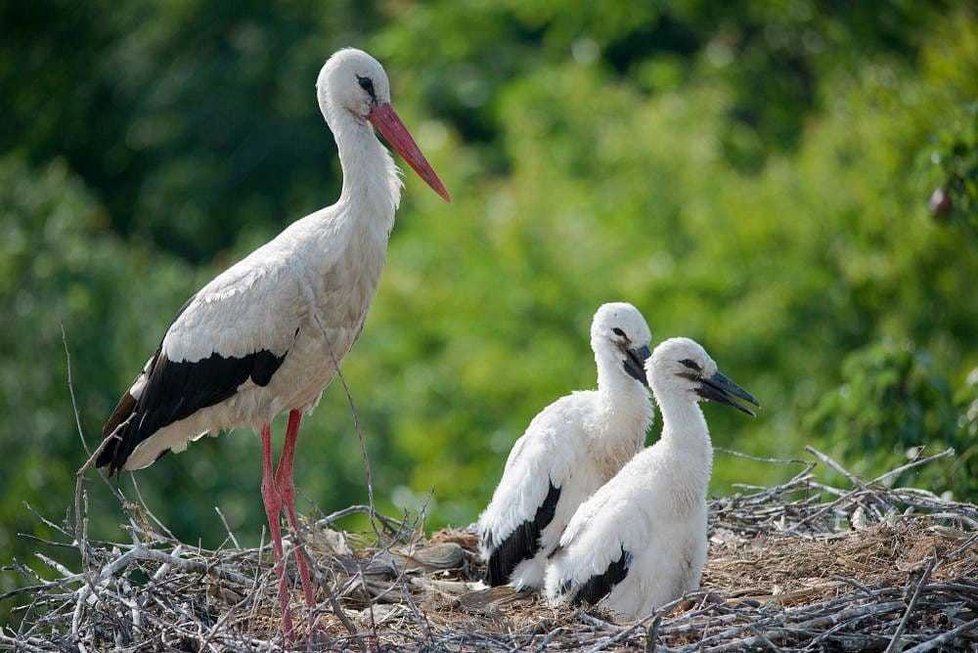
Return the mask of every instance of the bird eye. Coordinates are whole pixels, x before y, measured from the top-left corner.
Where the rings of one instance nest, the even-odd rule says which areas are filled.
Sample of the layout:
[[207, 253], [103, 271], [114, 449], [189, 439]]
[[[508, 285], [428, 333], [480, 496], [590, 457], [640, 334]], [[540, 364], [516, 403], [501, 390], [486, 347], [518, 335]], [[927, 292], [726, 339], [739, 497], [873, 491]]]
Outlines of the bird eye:
[[690, 369], [697, 371], [701, 371], [703, 369], [697, 363], [690, 359], [684, 359], [678, 362], [681, 364]]
[[621, 328], [617, 328], [617, 327], [612, 329], [613, 333], [621, 337], [626, 337], [624, 332]]
[[375, 92], [372, 80], [368, 77], [365, 77], [357, 75], [357, 79], [359, 86], [367, 92], [371, 97], [371, 98], [375, 98]]

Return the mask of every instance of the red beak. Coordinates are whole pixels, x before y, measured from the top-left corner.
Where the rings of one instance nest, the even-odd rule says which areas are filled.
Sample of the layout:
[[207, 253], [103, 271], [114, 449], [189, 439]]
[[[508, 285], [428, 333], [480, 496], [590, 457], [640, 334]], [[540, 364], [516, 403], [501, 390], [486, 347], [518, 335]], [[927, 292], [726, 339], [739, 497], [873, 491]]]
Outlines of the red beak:
[[411, 135], [390, 104], [386, 103], [377, 106], [368, 114], [368, 119], [387, 141], [429, 186], [444, 199], [450, 203], [451, 196], [418, 147]]

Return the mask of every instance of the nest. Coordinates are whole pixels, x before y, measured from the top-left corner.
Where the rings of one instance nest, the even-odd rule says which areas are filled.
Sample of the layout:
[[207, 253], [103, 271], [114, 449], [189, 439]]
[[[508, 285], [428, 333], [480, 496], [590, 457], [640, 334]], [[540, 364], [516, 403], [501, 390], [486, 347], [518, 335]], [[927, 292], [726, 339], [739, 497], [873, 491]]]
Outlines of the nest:
[[[442, 530], [426, 538], [416, 524], [380, 516], [367, 506], [356, 506], [303, 526], [304, 545], [313, 557], [318, 583], [317, 608], [307, 609], [297, 588], [291, 593], [296, 632], [290, 643], [281, 636], [270, 547], [240, 548], [230, 535], [228, 546], [212, 552], [176, 541], [143, 506], [127, 504], [129, 543], [88, 541], [83, 522], [70, 529], [48, 523], [64, 536], [43, 546], [78, 548], [81, 568], [73, 571], [37, 551], [48, 572], [43, 578], [15, 563], [13, 570], [26, 576], [28, 585], [1, 598], [16, 601], [21, 625], [0, 631], [0, 644], [24, 651], [129, 649], [134, 650], [243, 650], [400, 649], [506, 651], [515, 649], [596, 651], [620, 649], [721, 651], [751, 649], [928, 651], [978, 648], [978, 505], [948, 501], [921, 489], [888, 487], [902, 472], [951, 453], [921, 459], [868, 482], [854, 476], [829, 457], [810, 448], [815, 459], [784, 484], [771, 488], [744, 488], [742, 493], [710, 503], [711, 546], [701, 590], [687, 595], [639, 621], [619, 623], [598, 607], [552, 608], [536, 594], [482, 586], [475, 534], [468, 530]], [[351, 536], [336, 529], [338, 520], [357, 511], [371, 515], [374, 533]], [[840, 488], [818, 481], [815, 471], [826, 465], [846, 479]]]

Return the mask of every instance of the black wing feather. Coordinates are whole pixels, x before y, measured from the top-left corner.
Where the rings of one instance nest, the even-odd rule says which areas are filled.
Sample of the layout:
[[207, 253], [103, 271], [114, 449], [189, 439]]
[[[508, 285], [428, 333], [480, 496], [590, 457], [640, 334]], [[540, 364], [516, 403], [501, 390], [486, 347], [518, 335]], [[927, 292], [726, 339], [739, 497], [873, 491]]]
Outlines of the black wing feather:
[[138, 401], [127, 392], [122, 398], [103, 429], [103, 437], [112, 439], [104, 447], [96, 462], [99, 467], [108, 466], [110, 474], [118, 472], [137, 446], [165, 426], [190, 416], [196, 411], [216, 404], [233, 396], [239, 386], [250, 379], [259, 386], [266, 386], [287, 355], [278, 356], [268, 350], [261, 350], [241, 357], [226, 357], [216, 353], [197, 362], [172, 362], [159, 349], [149, 367], [147, 381]]
[[622, 546], [620, 559], [611, 563], [603, 574], [593, 576], [580, 586], [573, 600], [574, 604], [587, 603], [594, 605], [603, 598], [620, 582], [625, 578], [633, 557]]
[[[528, 520], [521, 524], [491, 552], [488, 562], [486, 581], [491, 587], [508, 583], [510, 575], [521, 562], [533, 558], [540, 549], [540, 534], [553, 519], [561, 491], [551, 480], [546, 498], [538, 508], [532, 521]], [[486, 533], [486, 543], [492, 545], [492, 533]]]

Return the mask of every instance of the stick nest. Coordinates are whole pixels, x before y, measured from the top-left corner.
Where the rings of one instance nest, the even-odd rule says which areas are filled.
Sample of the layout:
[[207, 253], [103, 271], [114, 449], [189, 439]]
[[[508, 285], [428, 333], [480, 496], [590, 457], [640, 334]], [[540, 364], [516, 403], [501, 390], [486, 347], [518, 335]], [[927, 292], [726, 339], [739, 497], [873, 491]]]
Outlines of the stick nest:
[[[46, 568], [44, 578], [17, 562], [6, 572], [22, 574], [27, 585], [0, 598], [16, 602], [19, 627], [0, 630], [0, 645], [27, 651], [76, 650], [233, 650], [412, 649], [466, 651], [659, 649], [665, 651], [772, 649], [815, 650], [975, 650], [978, 646], [978, 505], [949, 501], [921, 489], [889, 487], [893, 479], [912, 468], [952, 454], [947, 452], [914, 462], [868, 482], [855, 477], [826, 455], [809, 448], [815, 458], [786, 483], [772, 488], [743, 488], [743, 493], [710, 501], [710, 553], [701, 588], [639, 621], [618, 623], [597, 607], [552, 608], [536, 594], [482, 586], [476, 535], [469, 530], [444, 530], [427, 537], [417, 525], [376, 514], [367, 506], [355, 506], [304, 526], [302, 536], [312, 557], [318, 581], [317, 607], [309, 610], [302, 601], [292, 558], [289, 565], [296, 633], [291, 643], [281, 636], [270, 547], [240, 548], [229, 538], [229, 545], [213, 552], [179, 542], [142, 506], [125, 503], [130, 543], [88, 541], [82, 524], [56, 528], [64, 538], [38, 547], [66, 547], [80, 552], [77, 572], [37, 551]], [[375, 532], [353, 536], [338, 530], [336, 522], [355, 511], [370, 514]], [[846, 480], [842, 488], [817, 480], [818, 466], [828, 466]]]

